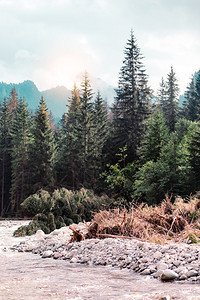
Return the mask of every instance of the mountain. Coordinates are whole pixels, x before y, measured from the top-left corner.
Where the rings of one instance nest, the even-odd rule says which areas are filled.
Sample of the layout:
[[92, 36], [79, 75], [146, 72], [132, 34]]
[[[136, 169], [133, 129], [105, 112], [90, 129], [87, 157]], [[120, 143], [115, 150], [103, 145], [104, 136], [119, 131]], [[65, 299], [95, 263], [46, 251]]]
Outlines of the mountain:
[[[71, 91], [63, 86], [59, 86], [43, 91], [39, 91], [36, 85], [31, 80], [27, 80], [23, 82], [18, 84], [11, 83], [9, 84], [0, 81], [0, 101], [3, 101], [3, 99], [9, 97], [11, 90], [15, 87], [17, 93], [19, 98], [24, 98], [26, 103], [27, 103], [30, 110], [35, 111], [38, 107], [42, 95], [47, 103], [48, 110], [52, 112], [56, 120], [60, 119], [67, 110], [67, 106], [69, 97], [71, 97]], [[102, 98], [106, 100], [109, 106], [113, 103], [115, 95], [115, 91], [113, 87], [104, 81], [99, 78], [89, 77], [94, 94], [94, 98], [98, 90], [100, 91]], [[79, 87], [79, 79], [81, 84], [83, 77], [80, 78], [77, 78], [77, 82]]]
[[27, 80], [22, 83], [16, 84], [12, 83], [8, 84], [3, 82], [0, 83], [0, 98], [1, 102], [6, 96], [6, 98], [9, 97], [11, 90], [15, 87], [17, 93], [19, 98], [24, 98], [26, 102], [31, 110], [35, 110], [38, 107], [40, 98], [41, 98], [41, 94], [35, 84], [31, 81]]
[[[90, 81], [91, 86], [94, 93], [94, 98], [96, 93], [97, 95], [97, 91], [100, 91], [100, 93], [102, 97], [108, 104], [108, 106], [111, 106], [114, 101], [114, 99], [116, 96], [115, 88], [111, 85], [106, 82], [100, 78], [97, 78], [89, 74], [88, 77]], [[84, 75], [85, 74], [81, 73], [80, 74], [76, 76], [75, 80], [78, 86], [80, 86], [80, 85], [83, 80]]]
[[68, 99], [71, 95], [71, 91], [67, 89], [67, 88], [63, 86], [59, 86], [45, 91], [40, 92], [34, 83], [34, 82], [28, 80], [18, 84], [11, 83], [9, 84], [1, 82], [0, 85], [0, 101], [2, 101], [5, 97], [9, 97], [11, 90], [15, 87], [17, 93], [19, 98], [24, 98], [26, 103], [28, 104], [29, 109], [35, 111], [38, 107], [41, 96], [43, 96], [47, 104], [48, 109], [52, 112], [56, 119], [60, 118], [65, 111], [67, 110], [66, 106], [68, 102]]
[[49, 111], [52, 111], [53, 115], [57, 118], [62, 116], [64, 112], [68, 111], [66, 106], [68, 102], [68, 100], [71, 96], [71, 91], [66, 88], [67, 87], [61, 86], [59, 86], [42, 92], [41, 93], [42, 95], [46, 101]]

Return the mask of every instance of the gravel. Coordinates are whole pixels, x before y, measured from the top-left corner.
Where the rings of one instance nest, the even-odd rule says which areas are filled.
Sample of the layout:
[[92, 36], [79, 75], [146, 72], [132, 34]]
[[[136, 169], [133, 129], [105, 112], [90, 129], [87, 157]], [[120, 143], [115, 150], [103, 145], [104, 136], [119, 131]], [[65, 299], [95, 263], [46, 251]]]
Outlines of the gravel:
[[[39, 255], [43, 258], [52, 258], [60, 260], [65, 260], [71, 263], [75, 263], [91, 265], [111, 266], [116, 268], [125, 269], [140, 273], [141, 275], [150, 276], [155, 278], [159, 278], [164, 281], [171, 280], [193, 282], [200, 283], [200, 247], [198, 244], [190, 245], [182, 243], [178, 244], [161, 245], [139, 241], [135, 239], [121, 239], [117, 238], [95, 239], [89, 239], [79, 242], [69, 243], [71, 231], [68, 227], [63, 227], [46, 235], [41, 229], [34, 235], [25, 239], [18, 244], [11, 247], [13, 251], [26, 252], [31, 252]], [[85, 224], [79, 223], [79, 229], [86, 231]]]

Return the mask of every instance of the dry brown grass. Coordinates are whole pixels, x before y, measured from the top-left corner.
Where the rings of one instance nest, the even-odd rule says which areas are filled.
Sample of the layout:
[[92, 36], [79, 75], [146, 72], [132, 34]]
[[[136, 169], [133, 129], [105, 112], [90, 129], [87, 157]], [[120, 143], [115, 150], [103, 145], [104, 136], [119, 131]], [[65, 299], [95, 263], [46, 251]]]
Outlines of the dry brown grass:
[[121, 210], [117, 209], [105, 211], [101, 211], [95, 214], [91, 223], [92, 230], [89, 229], [88, 237], [98, 237], [102, 238], [108, 236], [116, 236], [136, 238], [140, 240], [164, 244], [171, 241], [178, 242], [185, 240], [192, 242], [196, 242], [200, 241], [200, 201], [196, 196], [186, 201], [179, 197], [176, 198], [174, 203], [172, 204], [171, 199], [167, 195], [166, 198], [160, 205], [155, 207], [142, 204], [138, 206], [134, 206], [128, 211], [125, 209]]

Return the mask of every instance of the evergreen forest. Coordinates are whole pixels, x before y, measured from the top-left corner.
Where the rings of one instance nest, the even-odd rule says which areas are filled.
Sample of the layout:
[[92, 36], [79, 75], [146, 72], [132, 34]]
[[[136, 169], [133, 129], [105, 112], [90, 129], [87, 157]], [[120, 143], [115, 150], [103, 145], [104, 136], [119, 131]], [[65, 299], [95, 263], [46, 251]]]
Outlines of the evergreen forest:
[[166, 78], [161, 78], [158, 93], [152, 91], [148, 83], [148, 77], [143, 61], [143, 57], [132, 30], [124, 50], [124, 59], [119, 73], [119, 77], [115, 100], [112, 107], [108, 107], [101, 95], [101, 91], [94, 95], [87, 72], [83, 76], [80, 88], [75, 85], [68, 103], [67, 113], [64, 113], [60, 121], [56, 123], [52, 114], [48, 110], [45, 100], [42, 96], [38, 108], [34, 113], [29, 109], [26, 103], [26, 99], [19, 98], [15, 89], [11, 89], [9, 98], [1, 99], [0, 110], [0, 217], [23, 217], [21, 204], [29, 197], [39, 191], [45, 190], [50, 194], [60, 189], [64, 188], [74, 193], [84, 188], [99, 196], [103, 194], [108, 194], [110, 207], [123, 206], [129, 207], [131, 203], [145, 202], [149, 204], [159, 204], [167, 194], [173, 197], [179, 195], [183, 197], [200, 191], [200, 69], [194, 75], [188, 74], [188, 85], [185, 91], [183, 103], [179, 103], [179, 86], [173, 66], [169, 67], [169, 72]]

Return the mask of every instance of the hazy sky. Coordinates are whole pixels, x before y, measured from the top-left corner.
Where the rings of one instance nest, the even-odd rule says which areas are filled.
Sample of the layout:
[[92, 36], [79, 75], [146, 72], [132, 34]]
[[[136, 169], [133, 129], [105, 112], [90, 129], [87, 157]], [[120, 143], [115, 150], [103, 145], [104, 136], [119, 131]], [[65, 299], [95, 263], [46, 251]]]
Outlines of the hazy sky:
[[192, 74], [200, 69], [200, 0], [0, 0], [0, 81], [17, 83], [28, 79], [34, 81], [40, 90], [61, 85], [71, 88], [77, 75], [86, 70], [94, 76], [99, 77], [112, 84], [117, 85], [118, 77], [124, 56], [123, 51], [132, 28], [144, 58], [143, 62], [149, 76], [149, 84], [156, 92], [162, 77], [166, 77], [172, 65], [177, 76], [182, 93], [185, 89]]

